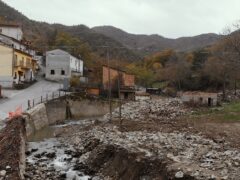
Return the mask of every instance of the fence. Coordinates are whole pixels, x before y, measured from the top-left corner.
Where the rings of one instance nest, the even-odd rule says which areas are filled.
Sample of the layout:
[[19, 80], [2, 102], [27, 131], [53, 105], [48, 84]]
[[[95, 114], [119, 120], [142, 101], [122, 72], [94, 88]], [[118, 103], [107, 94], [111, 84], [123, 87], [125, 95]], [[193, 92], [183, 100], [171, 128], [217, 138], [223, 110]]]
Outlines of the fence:
[[27, 101], [27, 109], [24, 110], [29, 110], [39, 104], [48, 102], [48, 101], [60, 98], [61, 97], [63, 97], [69, 94], [68, 92], [62, 91], [56, 91], [54, 92], [48, 93], [47, 92], [45, 96], [41, 96], [37, 98], [32, 99]]

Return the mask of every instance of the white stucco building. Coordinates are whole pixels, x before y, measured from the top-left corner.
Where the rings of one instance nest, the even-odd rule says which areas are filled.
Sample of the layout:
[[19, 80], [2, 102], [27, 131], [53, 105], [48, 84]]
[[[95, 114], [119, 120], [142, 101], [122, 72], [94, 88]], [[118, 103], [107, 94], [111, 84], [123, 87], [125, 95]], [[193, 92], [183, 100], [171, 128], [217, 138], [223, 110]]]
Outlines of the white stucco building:
[[59, 81], [63, 80], [66, 78], [70, 78], [72, 75], [83, 76], [83, 61], [73, 56], [67, 52], [59, 49], [55, 49], [57, 50], [54, 50], [46, 52], [46, 70], [45, 75], [46, 73], [46, 79], [50, 80]]
[[23, 32], [20, 25], [6, 24], [0, 24], [0, 34], [2, 34], [13, 38], [17, 40], [21, 41], [23, 37]]
[[1, 24], [0, 25], [0, 42], [9, 46], [13, 47], [13, 48], [27, 53], [33, 55], [31, 56], [35, 56], [36, 53], [35, 50], [31, 49], [29, 45], [29, 42], [25, 41], [22, 40], [23, 36], [23, 33], [21, 28], [19, 25]]

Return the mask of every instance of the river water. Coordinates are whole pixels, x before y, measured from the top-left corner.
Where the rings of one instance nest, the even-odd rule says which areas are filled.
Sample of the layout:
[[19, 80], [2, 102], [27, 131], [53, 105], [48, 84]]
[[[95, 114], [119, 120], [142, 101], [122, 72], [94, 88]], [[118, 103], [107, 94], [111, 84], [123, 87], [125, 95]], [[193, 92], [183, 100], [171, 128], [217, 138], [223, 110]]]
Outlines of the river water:
[[[30, 174], [32, 173], [33, 175], [40, 171], [40, 175], [45, 173], [49, 175], [50, 179], [54, 176], [51, 177], [51, 173], [58, 174], [62, 179], [71, 180], [86, 180], [90, 179], [90, 177], [77, 170], [74, 170], [74, 167], [79, 158], [77, 157], [74, 158], [70, 152], [75, 152], [75, 149], [71, 146], [70, 146], [65, 143], [59, 138], [55, 137], [58, 130], [65, 127], [70, 126], [84, 126], [93, 123], [95, 118], [90, 118], [86, 119], [67, 121], [63, 125], [50, 126], [35, 133], [35, 134], [28, 138], [27, 155], [27, 170], [33, 172], [29, 172]], [[40, 167], [36, 171], [33, 167]]]

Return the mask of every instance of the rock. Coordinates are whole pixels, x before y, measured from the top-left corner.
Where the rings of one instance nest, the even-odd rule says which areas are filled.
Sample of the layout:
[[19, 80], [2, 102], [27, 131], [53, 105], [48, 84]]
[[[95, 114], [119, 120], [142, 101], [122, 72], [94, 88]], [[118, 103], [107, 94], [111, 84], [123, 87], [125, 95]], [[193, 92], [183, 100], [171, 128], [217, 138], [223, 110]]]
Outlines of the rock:
[[214, 175], [210, 175], [212, 176], [208, 179], [211, 180], [216, 180], [218, 178]]
[[60, 178], [66, 178], [67, 176], [67, 174], [65, 172], [61, 172], [60, 174]]
[[5, 177], [7, 172], [5, 171], [7, 170], [1, 170], [0, 172], [0, 176], [3, 177]]
[[6, 166], [6, 170], [10, 170], [12, 168], [10, 166]]
[[40, 155], [42, 154], [37, 154], [35, 155], [34, 156], [34, 157], [39, 158], [43, 157]]
[[37, 148], [33, 148], [32, 150], [31, 148], [31, 152], [37, 152], [39, 150]]
[[183, 178], [184, 177], [184, 173], [181, 171], [180, 171], [175, 174], [175, 178]]
[[239, 163], [238, 162], [234, 162], [234, 164], [237, 168], [239, 165]]
[[31, 154], [32, 152], [31, 151], [27, 151], [25, 152], [26, 156], [32, 155]]
[[47, 153], [46, 156], [47, 157], [51, 159], [56, 157], [56, 153], [54, 152], [50, 152], [52, 153]]

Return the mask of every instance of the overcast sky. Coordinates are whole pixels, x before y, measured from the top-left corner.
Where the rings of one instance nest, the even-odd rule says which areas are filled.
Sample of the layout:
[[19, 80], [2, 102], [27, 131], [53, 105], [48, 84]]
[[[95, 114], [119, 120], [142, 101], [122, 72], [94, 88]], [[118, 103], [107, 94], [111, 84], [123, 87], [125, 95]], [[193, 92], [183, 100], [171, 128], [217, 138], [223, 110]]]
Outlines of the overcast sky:
[[51, 23], [60, 23], [70, 25], [84, 24], [90, 27], [102, 25], [111, 25], [122, 29], [128, 32], [138, 34], [159, 34], [170, 38], [174, 38], [182, 36], [191, 36], [210, 32], [219, 33], [228, 25], [239, 19], [240, 19], [240, 0], [3, 0], [8, 4], [21, 12], [29, 18], [40, 21], [45, 21]]

